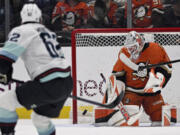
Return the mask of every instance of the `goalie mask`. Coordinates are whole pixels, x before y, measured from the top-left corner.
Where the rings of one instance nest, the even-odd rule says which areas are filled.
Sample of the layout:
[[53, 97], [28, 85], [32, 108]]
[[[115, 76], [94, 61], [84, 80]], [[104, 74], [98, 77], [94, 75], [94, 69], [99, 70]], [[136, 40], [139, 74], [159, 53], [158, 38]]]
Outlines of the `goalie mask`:
[[138, 58], [140, 53], [142, 50], [144, 46], [144, 38], [138, 33], [134, 31], [132, 31], [127, 34], [125, 42], [125, 46], [130, 54], [131, 54], [131, 58], [136, 59]]
[[21, 11], [21, 15], [22, 23], [29, 22], [40, 22], [42, 18], [42, 14], [41, 11], [36, 4], [30, 3], [29, 4], [25, 4], [22, 9]]

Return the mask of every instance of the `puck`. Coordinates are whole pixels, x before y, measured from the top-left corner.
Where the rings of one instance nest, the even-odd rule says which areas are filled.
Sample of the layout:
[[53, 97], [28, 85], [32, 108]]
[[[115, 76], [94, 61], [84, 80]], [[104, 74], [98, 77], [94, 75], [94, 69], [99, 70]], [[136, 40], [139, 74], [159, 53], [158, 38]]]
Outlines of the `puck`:
[[85, 109], [82, 114], [83, 115], [85, 115], [87, 112], [87, 110]]

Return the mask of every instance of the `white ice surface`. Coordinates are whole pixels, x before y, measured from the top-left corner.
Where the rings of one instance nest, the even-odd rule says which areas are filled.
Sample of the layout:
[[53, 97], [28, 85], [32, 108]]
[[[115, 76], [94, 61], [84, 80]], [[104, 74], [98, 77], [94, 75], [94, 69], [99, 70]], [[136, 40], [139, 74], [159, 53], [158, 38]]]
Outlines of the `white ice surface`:
[[[87, 124], [78, 124], [72, 125], [74, 124], [69, 124], [69, 121], [61, 119], [57, 120], [53, 120], [53, 121], [56, 126], [56, 135], [180, 135], [180, 126], [162, 127], [146, 127], [148, 126], [140, 127], [94, 127], [93, 125]], [[16, 135], [38, 135], [35, 128], [32, 125], [32, 124], [31, 120], [19, 120], [16, 129]]]

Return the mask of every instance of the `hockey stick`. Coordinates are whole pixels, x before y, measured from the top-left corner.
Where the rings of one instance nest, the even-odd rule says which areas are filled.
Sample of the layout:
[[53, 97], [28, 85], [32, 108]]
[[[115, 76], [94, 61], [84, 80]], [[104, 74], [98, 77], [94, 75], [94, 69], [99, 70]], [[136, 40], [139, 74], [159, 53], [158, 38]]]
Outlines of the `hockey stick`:
[[[104, 104], [94, 101], [83, 98], [77, 96], [69, 95], [70, 98], [81, 101], [92, 104], [103, 107], [108, 108], [113, 108], [117, 106], [120, 102], [122, 99], [124, 95], [124, 92], [121, 92], [120, 95], [118, 95], [114, 101], [112, 103], [108, 104]], [[15, 79], [12, 79], [12, 82], [16, 82], [17, 83], [22, 84], [25, 82], [23, 81]]]
[[122, 93], [121, 91], [120, 95], [118, 95], [114, 101], [112, 103], [108, 104], [104, 104], [94, 101], [82, 98], [81, 98], [77, 96], [70, 95], [69, 97], [73, 98], [73, 99], [82, 101], [92, 104], [103, 107], [111, 109], [112, 108], [116, 107], [121, 101], [124, 95], [123, 91]]
[[175, 60], [166, 62], [164, 62], [156, 64], [147, 65], [140, 67], [140, 70], [142, 70], [146, 68], [148, 69], [153, 67], [157, 67], [162, 65], [171, 64], [175, 63], [180, 62], [180, 59]]
[[[131, 125], [137, 121], [140, 117], [143, 111], [143, 107], [141, 105], [139, 112], [131, 116], [130, 116], [128, 112], [124, 107], [122, 102], [121, 102], [116, 106], [120, 109], [119, 110], [123, 116], [125, 120], [128, 125]], [[103, 74], [101, 73], [100, 72], [101, 77], [102, 77], [104, 82], [106, 83], [106, 80]]]

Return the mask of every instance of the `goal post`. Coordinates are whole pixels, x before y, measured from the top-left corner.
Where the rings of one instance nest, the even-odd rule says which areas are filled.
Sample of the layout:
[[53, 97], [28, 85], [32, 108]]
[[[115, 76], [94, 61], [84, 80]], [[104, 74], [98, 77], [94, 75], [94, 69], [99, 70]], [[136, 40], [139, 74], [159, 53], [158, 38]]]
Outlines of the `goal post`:
[[[142, 34], [147, 42], [156, 42], [164, 46], [167, 51], [169, 55], [171, 60], [179, 59], [180, 55], [177, 51], [180, 47], [179, 48], [180, 42], [180, 28], [141, 28], [131, 29], [120, 28], [116, 29], [77, 29], [72, 32], [72, 41], [71, 39], [72, 47], [72, 73], [74, 85], [73, 91], [72, 95], [93, 100], [101, 103], [104, 92], [105, 86], [103, 79], [100, 75], [102, 73], [106, 78], [110, 74], [114, 64], [117, 59], [118, 53], [120, 49], [124, 44], [125, 39], [128, 32], [134, 30]], [[179, 85], [177, 81], [178, 75], [180, 66], [176, 66], [173, 70], [174, 70], [175, 74], [172, 78], [169, 83], [162, 92], [164, 97], [167, 102], [176, 102], [180, 101], [180, 97], [178, 94], [174, 94], [174, 92], [180, 94], [177, 89]], [[81, 102], [77, 100], [73, 100], [72, 111], [73, 123], [78, 123], [78, 117], [79, 113], [83, 117], [88, 110], [93, 116], [93, 110], [95, 106]], [[169, 99], [173, 97], [174, 101]], [[174, 81], [173, 84], [170, 82]]]

